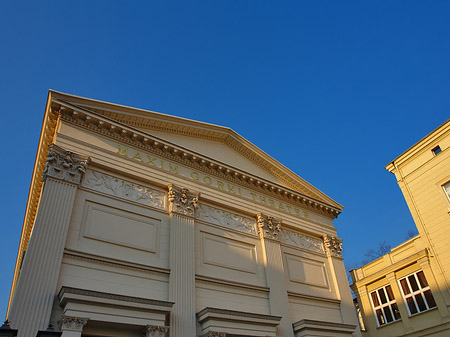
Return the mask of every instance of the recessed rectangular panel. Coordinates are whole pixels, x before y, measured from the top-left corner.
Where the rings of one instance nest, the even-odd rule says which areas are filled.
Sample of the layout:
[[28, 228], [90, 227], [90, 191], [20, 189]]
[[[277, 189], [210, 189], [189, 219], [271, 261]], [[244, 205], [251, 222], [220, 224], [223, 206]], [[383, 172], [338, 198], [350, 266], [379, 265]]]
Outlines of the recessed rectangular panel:
[[148, 217], [118, 209], [95, 203], [86, 201], [85, 207], [84, 230], [84, 237], [103, 241], [132, 248], [156, 253], [157, 249], [158, 228], [161, 220]]
[[329, 288], [328, 280], [327, 278], [325, 266], [323, 262], [302, 257], [290, 255], [286, 254], [287, 267], [289, 274], [289, 280], [292, 282], [300, 283], [323, 288]]
[[231, 269], [248, 273], [256, 274], [256, 266], [255, 247], [254, 245], [239, 241], [227, 239], [222, 237], [208, 235], [204, 234], [203, 237], [203, 263], [229, 269]]

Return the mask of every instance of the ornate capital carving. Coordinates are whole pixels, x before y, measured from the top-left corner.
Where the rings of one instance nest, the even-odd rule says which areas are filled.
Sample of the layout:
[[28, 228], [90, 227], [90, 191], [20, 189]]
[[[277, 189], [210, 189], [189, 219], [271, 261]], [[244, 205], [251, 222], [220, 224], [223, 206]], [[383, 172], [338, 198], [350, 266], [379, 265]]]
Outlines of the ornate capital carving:
[[169, 205], [169, 212], [194, 217], [195, 215], [195, 211], [198, 207], [198, 199], [199, 195], [191, 194], [187, 188], [178, 188], [171, 184], [169, 187], [168, 197]]
[[266, 216], [260, 213], [257, 217], [258, 217], [258, 221], [257, 221], [259, 233], [261, 238], [266, 238], [275, 240], [279, 240], [279, 234], [281, 230], [281, 220], [275, 219], [274, 218], [270, 216]]
[[342, 257], [342, 250], [343, 252], [342, 243], [342, 239], [338, 239], [337, 237], [331, 237], [327, 235], [324, 235], [323, 238], [325, 249], [328, 257], [329, 256], [338, 257]]
[[167, 337], [168, 335], [168, 328], [166, 327], [159, 326], [147, 325], [145, 329], [145, 337]]
[[43, 180], [45, 181], [47, 177], [50, 177], [76, 184], [80, 183], [82, 176], [86, 171], [86, 167], [90, 160], [89, 157], [81, 156], [65, 150], [54, 144], [50, 144], [50, 148], [46, 162], [46, 167], [43, 173]]
[[213, 331], [210, 331], [206, 333], [202, 335], [200, 336], [202, 337], [226, 337], [226, 333]]
[[62, 319], [58, 322], [61, 331], [67, 330], [72, 331], [82, 332], [84, 325], [87, 323], [88, 319], [81, 318], [68, 316], [62, 316]]

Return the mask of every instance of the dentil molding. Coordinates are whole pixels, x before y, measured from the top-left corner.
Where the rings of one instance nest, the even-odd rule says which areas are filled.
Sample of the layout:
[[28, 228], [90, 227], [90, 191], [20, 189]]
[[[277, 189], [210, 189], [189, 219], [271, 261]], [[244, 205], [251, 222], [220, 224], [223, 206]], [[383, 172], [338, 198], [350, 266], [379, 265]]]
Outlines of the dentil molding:
[[169, 187], [168, 197], [169, 207], [169, 213], [176, 213], [182, 215], [194, 217], [195, 216], [195, 212], [198, 207], [198, 197], [200, 196], [189, 192], [188, 188], [180, 188], [170, 184]]
[[79, 184], [83, 175], [86, 171], [86, 168], [90, 160], [89, 157], [79, 155], [66, 150], [54, 144], [50, 144], [48, 155], [46, 162], [46, 167], [43, 173], [43, 181], [45, 181], [47, 177], [51, 177], [57, 179], [70, 183]]
[[276, 219], [270, 216], [267, 216], [260, 213], [260, 214], [257, 215], [258, 221], [257, 221], [259, 233], [261, 238], [266, 238], [275, 240], [279, 240], [279, 236], [281, 229], [281, 220]]

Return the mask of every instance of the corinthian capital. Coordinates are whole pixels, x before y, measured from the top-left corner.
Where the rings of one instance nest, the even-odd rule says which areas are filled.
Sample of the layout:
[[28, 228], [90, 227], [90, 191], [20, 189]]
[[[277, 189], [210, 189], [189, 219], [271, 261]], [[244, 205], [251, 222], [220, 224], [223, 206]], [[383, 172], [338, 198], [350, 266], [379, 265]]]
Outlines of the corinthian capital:
[[191, 216], [195, 216], [195, 211], [198, 207], [198, 195], [193, 194], [189, 192], [188, 188], [178, 188], [171, 184], [169, 187], [168, 197], [169, 205], [169, 213], [177, 213], [182, 215]]
[[76, 184], [80, 183], [82, 176], [86, 171], [87, 164], [89, 163], [89, 157], [81, 156], [63, 149], [55, 144], [51, 144], [46, 162], [47, 164], [43, 174], [43, 180], [45, 181], [47, 177], [50, 177]]
[[202, 335], [200, 336], [202, 337], [226, 337], [226, 333], [213, 331], [210, 331], [206, 333]]
[[279, 240], [279, 234], [281, 230], [281, 220], [275, 219], [273, 217], [264, 215], [260, 213], [257, 217], [258, 217], [258, 221], [257, 221], [259, 233], [261, 238], [267, 238], [277, 240]]
[[166, 327], [159, 326], [147, 325], [145, 329], [145, 337], [167, 337], [168, 335], [168, 328]]
[[84, 326], [87, 322], [89, 320], [82, 318], [67, 316], [63, 316], [61, 320], [58, 322], [60, 327], [61, 331], [66, 331], [64, 330], [82, 332]]
[[343, 252], [342, 243], [342, 239], [338, 239], [337, 237], [331, 237], [327, 235], [324, 235], [323, 238], [325, 248], [327, 255], [327, 256], [342, 257], [342, 250]]

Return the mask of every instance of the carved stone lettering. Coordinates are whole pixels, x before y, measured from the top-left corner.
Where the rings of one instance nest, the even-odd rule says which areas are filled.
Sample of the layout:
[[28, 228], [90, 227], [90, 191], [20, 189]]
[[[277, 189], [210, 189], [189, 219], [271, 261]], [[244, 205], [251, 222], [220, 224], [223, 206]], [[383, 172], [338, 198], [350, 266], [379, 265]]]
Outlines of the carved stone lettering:
[[88, 319], [80, 318], [79, 317], [63, 316], [61, 320], [58, 322], [61, 330], [62, 331], [66, 330], [73, 331], [81, 332], [82, 331], [85, 324], [87, 323]]
[[342, 243], [342, 239], [338, 239], [337, 237], [331, 237], [327, 235], [324, 235], [323, 238], [325, 248], [328, 256], [338, 257], [342, 257], [342, 250], [343, 252]]
[[236, 214], [214, 207], [204, 204], [200, 204], [196, 215], [198, 219], [229, 228], [235, 230], [241, 231], [247, 233], [253, 234], [257, 235], [255, 220]]
[[274, 218], [270, 216], [266, 216], [260, 213], [259, 215], [258, 213], [258, 221], [257, 223], [260, 236], [262, 239], [262, 237], [275, 240], [279, 240], [279, 234], [281, 230], [281, 220], [274, 219]]
[[296, 232], [284, 229], [282, 229], [279, 236], [280, 237], [280, 241], [286, 244], [313, 251], [321, 253], [325, 253], [323, 242], [320, 238], [316, 238]]
[[93, 190], [134, 202], [145, 205], [160, 208], [165, 208], [165, 193], [161, 191], [137, 184], [125, 180], [92, 170], [88, 170], [83, 181], [81, 186]]
[[147, 325], [145, 329], [145, 337], [167, 337], [168, 335], [168, 328], [159, 326]]
[[168, 202], [169, 200], [169, 212], [177, 213], [183, 215], [194, 217], [195, 216], [195, 212], [198, 207], [198, 195], [193, 194], [189, 192], [188, 188], [178, 188], [173, 185], [169, 185]]
[[89, 157], [77, 155], [77, 154], [65, 150], [55, 144], [51, 144], [46, 162], [46, 167], [43, 173], [43, 181], [50, 177], [72, 183], [79, 184], [89, 162]]

